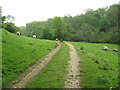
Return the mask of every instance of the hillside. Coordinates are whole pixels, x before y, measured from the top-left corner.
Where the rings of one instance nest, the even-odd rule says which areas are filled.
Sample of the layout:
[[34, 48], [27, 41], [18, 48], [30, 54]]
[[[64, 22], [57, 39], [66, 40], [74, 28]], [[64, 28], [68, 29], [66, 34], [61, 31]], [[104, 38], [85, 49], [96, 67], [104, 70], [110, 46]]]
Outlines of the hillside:
[[[68, 89], [76, 88], [81, 89], [96, 89], [96, 90], [101, 88], [106, 90], [107, 89], [111, 89], [120, 90], [120, 76], [119, 70], [120, 68], [119, 55], [120, 37], [119, 39], [120, 15], [120, 4], [119, 0], [112, 0], [107, 3], [107, 1], [101, 2], [101, 0], [90, 2], [86, 0], [81, 1], [79, 0], [73, 1], [75, 0], [57, 1], [48, 1], [42, 0], [44, 1], [36, 0], [38, 1], [30, 0], [28, 6], [28, 1], [24, 1], [20, 0], [11, 2], [11, 1], [4, 0], [3, 4], [0, 8], [0, 69], [0, 87], [3, 89], [12, 89], [17, 88], [23, 89], [30, 88], [28, 89], [37, 88], [55, 88], [59, 89], [63, 88]], [[93, 5], [93, 2], [97, 4]], [[20, 12], [16, 13], [16, 10]], [[10, 13], [6, 13], [7, 10]], [[48, 7], [50, 8], [45, 8], [45, 6]]]
[[[100, 43], [99, 44], [97, 43], [78, 42], [71, 42], [76, 48], [77, 52], [81, 59], [80, 63], [80, 67], [82, 68], [80, 72], [81, 72], [81, 86], [84, 88], [102, 88], [117, 87], [119, 82], [118, 81], [118, 52], [113, 52], [114, 47], [115, 48], [118, 49], [118, 45], [116, 44]], [[106, 46], [109, 47], [109, 50], [107, 51], [102, 50], [102, 46]]]
[[[99, 43], [76, 42], [69, 42], [74, 45], [78, 55], [80, 58], [80, 63], [79, 61], [80, 67], [80, 73], [78, 76], [80, 81], [80, 85], [78, 86], [85, 88], [102, 88], [117, 87], [118, 85], [118, 52], [113, 52], [113, 48], [118, 49], [118, 45], [117, 44]], [[36, 61], [41, 59], [51, 51], [55, 48], [56, 44], [55, 45], [56, 41], [45, 40], [37, 39], [30, 38], [22, 36], [18, 36], [14, 34], [10, 33], [5, 30], [3, 30], [2, 49], [2, 69], [3, 87], [5, 87], [9, 85], [11, 81], [16, 80], [20, 74], [22, 74], [25, 69], [29, 67], [36, 62]], [[71, 52], [67, 45], [66, 46], [64, 42], [62, 44], [61, 42], [61, 47], [57, 54], [56, 54], [44, 69], [34, 78], [32, 82], [27, 83], [26, 87], [29, 88], [56, 88], [60, 88], [65, 86], [66, 77], [68, 72], [66, 68], [69, 66], [69, 61], [72, 61], [70, 58], [71, 57], [69, 53]], [[107, 51], [101, 50], [102, 46], [108, 46], [109, 50]], [[75, 61], [74, 57], [73, 61]], [[31, 72], [26, 72], [28, 73], [32, 72], [30, 71]]]
[[1, 30], [3, 31], [2, 34], [2, 83], [3, 87], [7, 86], [9, 83], [11, 81], [17, 78], [20, 73], [22, 72], [28, 67], [34, 63], [38, 60], [39, 60], [49, 53], [51, 50], [55, 48], [55, 43], [54, 41], [46, 40], [35, 39], [22, 36], [18, 36], [14, 34], [10, 33], [5, 30]]

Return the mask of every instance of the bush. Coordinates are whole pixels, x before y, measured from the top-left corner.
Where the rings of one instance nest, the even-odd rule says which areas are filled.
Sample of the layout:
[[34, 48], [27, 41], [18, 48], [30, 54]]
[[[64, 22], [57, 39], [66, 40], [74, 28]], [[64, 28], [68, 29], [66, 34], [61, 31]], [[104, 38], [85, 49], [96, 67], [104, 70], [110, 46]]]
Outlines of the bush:
[[17, 27], [12, 23], [5, 23], [2, 25], [2, 29], [3, 28], [8, 31], [12, 33], [17, 33], [15, 32], [19, 31], [19, 28]]

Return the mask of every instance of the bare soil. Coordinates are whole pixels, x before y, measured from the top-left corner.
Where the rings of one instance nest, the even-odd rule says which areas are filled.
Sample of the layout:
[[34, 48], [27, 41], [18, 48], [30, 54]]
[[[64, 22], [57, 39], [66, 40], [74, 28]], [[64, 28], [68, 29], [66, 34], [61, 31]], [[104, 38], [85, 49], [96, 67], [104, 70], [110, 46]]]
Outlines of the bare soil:
[[73, 45], [67, 42], [65, 42], [70, 48], [70, 58], [68, 68], [68, 74], [66, 78], [65, 84], [65, 88], [80, 88], [80, 64], [79, 66], [80, 59], [77, 55], [77, 53]]
[[60, 42], [59, 44], [58, 42], [54, 50], [47, 55], [46, 55], [44, 59], [38, 61], [34, 64], [29, 67], [29, 68], [24, 71], [26, 72], [23, 72], [20, 76], [20, 78], [12, 82], [12, 86], [9, 88], [24, 88], [26, 85], [27, 84], [31, 82], [31, 80], [33, 80], [36, 75], [38, 75], [43, 68], [47, 66], [46, 65], [50, 62], [52, 58], [59, 50], [61, 46]]

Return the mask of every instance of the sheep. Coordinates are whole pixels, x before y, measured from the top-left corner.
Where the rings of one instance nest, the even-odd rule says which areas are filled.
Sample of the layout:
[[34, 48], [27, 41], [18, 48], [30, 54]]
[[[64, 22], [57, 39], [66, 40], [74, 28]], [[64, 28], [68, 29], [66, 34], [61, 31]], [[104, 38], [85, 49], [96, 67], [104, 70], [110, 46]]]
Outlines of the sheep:
[[109, 90], [112, 90], [112, 88], [111, 86]]
[[58, 41], [58, 38], [56, 38], [56, 41]]
[[63, 39], [60, 39], [61, 42], [63, 42]]
[[20, 35], [20, 32], [16, 32], [17, 35]]
[[36, 38], [36, 35], [33, 35], [33, 38]]
[[114, 52], [118, 52], [118, 49], [113, 49]]
[[102, 50], [105, 50], [106, 51], [110, 49], [106, 46], [104, 46], [103, 45]]

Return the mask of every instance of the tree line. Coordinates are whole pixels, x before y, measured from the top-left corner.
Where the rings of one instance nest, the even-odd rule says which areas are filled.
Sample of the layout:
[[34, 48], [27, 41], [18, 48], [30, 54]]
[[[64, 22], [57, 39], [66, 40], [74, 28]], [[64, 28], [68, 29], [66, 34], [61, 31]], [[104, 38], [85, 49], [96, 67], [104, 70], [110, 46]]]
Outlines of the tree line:
[[[15, 18], [14, 17], [10, 15], [4, 16], [1, 15], [2, 11], [1, 10], [0, 12], [0, 25], [1, 23], [0, 28], [2, 28], [12, 33], [17, 33], [15, 32], [20, 31], [20, 28], [15, 25], [14, 22]], [[1, 9], [1, 8], [0, 6], [0, 11]]]
[[50, 18], [46, 21], [34, 21], [26, 24], [26, 26], [23, 26], [19, 27], [21, 33], [25, 36], [31, 37], [36, 34], [37, 38], [44, 39], [48, 39], [52, 40], [56, 38], [61, 39], [67, 40], [70, 41], [80, 41], [93, 42], [97, 42], [104, 43], [102, 42], [113, 43], [118, 43], [120, 42], [119, 35], [119, 29], [118, 29], [120, 26], [119, 27], [120, 22], [119, 18], [120, 12], [118, 12], [120, 8], [120, 5], [116, 4], [115, 4], [105, 8], [100, 8], [96, 10], [88, 9], [86, 10], [84, 14], [82, 14], [74, 16], [67, 15], [63, 17], [58, 17]]

